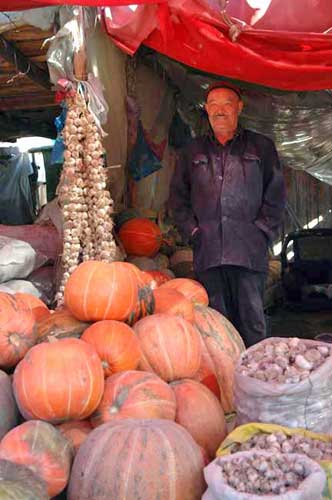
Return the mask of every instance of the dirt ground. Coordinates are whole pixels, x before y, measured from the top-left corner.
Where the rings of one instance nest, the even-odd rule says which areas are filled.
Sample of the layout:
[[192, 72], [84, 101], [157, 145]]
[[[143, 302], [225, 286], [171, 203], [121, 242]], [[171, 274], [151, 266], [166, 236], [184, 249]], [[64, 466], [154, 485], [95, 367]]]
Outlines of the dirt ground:
[[332, 311], [307, 312], [290, 310], [285, 307], [278, 307], [268, 313], [267, 317], [268, 331], [268, 336], [281, 337], [298, 337], [312, 339], [317, 335], [323, 333], [332, 333]]

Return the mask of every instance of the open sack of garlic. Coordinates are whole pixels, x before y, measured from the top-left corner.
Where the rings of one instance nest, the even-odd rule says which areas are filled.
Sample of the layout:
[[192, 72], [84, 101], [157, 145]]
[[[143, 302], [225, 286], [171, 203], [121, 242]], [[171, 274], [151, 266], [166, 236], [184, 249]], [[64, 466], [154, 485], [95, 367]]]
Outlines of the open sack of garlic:
[[235, 454], [217, 458], [204, 469], [204, 474], [208, 488], [201, 500], [308, 500], [321, 500], [327, 477], [320, 465], [303, 455], [293, 454], [275, 454], [257, 450], [246, 452], [240, 452]]
[[332, 366], [331, 345], [326, 343], [302, 339], [269, 338], [250, 348], [243, 353], [236, 367], [234, 383], [234, 397], [237, 414], [237, 423], [242, 424], [250, 422], [257, 422], [274, 423], [291, 427], [308, 429], [317, 432], [330, 432], [332, 424]]
[[101, 135], [94, 118], [89, 110], [84, 96], [79, 91], [73, 95], [66, 97], [67, 113], [63, 136], [66, 149], [64, 155], [64, 163], [58, 189], [59, 201], [63, 213], [64, 233], [63, 251], [61, 260], [62, 270], [62, 280], [56, 297], [58, 305], [62, 303], [65, 285], [70, 275], [82, 260], [99, 260], [109, 262], [115, 261], [116, 247], [112, 233], [113, 224], [111, 217], [113, 203], [110, 194], [106, 189], [106, 178], [104, 166], [104, 149], [102, 144]]

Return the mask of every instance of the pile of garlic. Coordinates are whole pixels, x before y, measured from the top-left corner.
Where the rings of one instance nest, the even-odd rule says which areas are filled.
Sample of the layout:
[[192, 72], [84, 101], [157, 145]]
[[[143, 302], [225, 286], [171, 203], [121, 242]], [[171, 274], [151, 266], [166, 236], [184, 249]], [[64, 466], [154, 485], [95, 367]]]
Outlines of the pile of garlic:
[[247, 350], [242, 357], [239, 369], [239, 374], [251, 377], [265, 382], [288, 383], [297, 383], [309, 377], [312, 372], [322, 365], [331, 354], [331, 348], [329, 344], [317, 343], [317, 346], [310, 342], [296, 338], [286, 339], [281, 340], [272, 338], [256, 345]]
[[78, 92], [73, 96], [69, 96], [66, 101], [68, 110], [63, 135], [66, 148], [64, 155], [64, 163], [58, 190], [59, 200], [63, 212], [64, 232], [63, 251], [61, 260], [63, 273], [61, 283], [56, 298], [58, 305], [62, 303], [65, 285], [69, 277], [82, 260], [99, 260], [111, 262], [115, 259], [116, 247], [112, 233], [113, 224], [111, 217], [113, 204], [109, 193], [106, 189], [106, 178], [103, 163], [104, 150], [102, 145], [101, 136], [94, 119], [88, 108], [84, 97]]
[[280, 495], [285, 493], [289, 490], [296, 490], [298, 487], [310, 473], [307, 464], [307, 458], [296, 455], [280, 455], [266, 454], [262, 455], [253, 453], [247, 454], [235, 454], [231, 460], [220, 460], [219, 464], [221, 468], [222, 478], [228, 485], [238, 492], [256, 495], [270, 495], [268, 494]]
[[290, 453], [303, 454], [316, 461], [327, 460], [332, 461], [332, 442], [325, 442], [318, 439], [314, 439], [306, 437], [300, 434], [287, 435], [282, 432], [271, 433], [273, 434], [260, 433], [255, 435], [244, 443], [238, 443], [232, 447], [231, 453], [235, 453], [241, 451], [248, 451], [254, 449], [264, 450], [275, 453]]

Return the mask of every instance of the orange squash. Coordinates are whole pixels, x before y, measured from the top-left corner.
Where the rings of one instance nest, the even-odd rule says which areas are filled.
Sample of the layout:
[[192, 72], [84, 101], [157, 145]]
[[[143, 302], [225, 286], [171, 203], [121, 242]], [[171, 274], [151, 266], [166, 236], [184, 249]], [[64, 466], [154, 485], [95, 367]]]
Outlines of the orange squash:
[[97, 426], [112, 420], [122, 418], [158, 418], [174, 420], [176, 411], [175, 398], [172, 390], [166, 383], [153, 373], [131, 370], [113, 375], [106, 380], [104, 394], [100, 404], [96, 411], [91, 418], [91, 422], [93, 426]]
[[106, 424], [97, 428], [90, 434], [77, 453], [72, 470], [68, 491], [68, 500], [154, 500], [158, 499], [191, 500], [200, 500], [206, 487], [203, 476], [204, 461], [201, 449], [186, 430], [171, 420], [147, 419], [120, 419]]
[[33, 316], [34, 316], [36, 321], [39, 321], [50, 316], [51, 314], [50, 310], [48, 308], [44, 302], [43, 302], [38, 298], [31, 294], [19, 292], [17, 292], [14, 297], [18, 297], [22, 299], [27, 305], [27, 306], [31, 308]]
[[63, 307], [54, 311], [53, 313], [37, 322], [38, 342], [41, 342], [70, 337], [71, 338], [80, 338], [84, 330], [85, 330], [89, 327], [90, 323], [84, 322], [77, 319], [71, 314], [69, 310]]
[[73, 451], [69, 442], [57, 429], [50, 424], [37, 420], [22, 423], [10, 431], [2, 440], [0, 444], [0, 458], [25, 466], [46, 482], [48, 494], [53, 497], [60, 493], [67, 485], [69, 478], [71, 464], [73, 456]]
[[73, 448], [75, 455], [79, 448], [83, 443], [86, 439], [88, 435], [92, 430], [91, 423], [87, 420], [73, 420], [68, 422], [63, 423], [57, 426], [58, 429], [70, 442]]
[[24, 356], [31, 347], [36, 343], [37, 337], [36, 322], [30, 306], [21, 298], [0, 291], [0, 368], [10, 368], [15, 366]]
[[21, 413], [25, 419], [40, 419], [55, 423], [76, 419], [84, 419], [90, 416], [99, 404], [104, 390], [104, 374], [101, 361], [93, 347], [83, 340], [66, 338], [49, 343], [42, 343], [33, 347], [15, 369], [14, 376], [14, 393]]
[[195, 317], [194, 324], [200, 335], [201, 340], [202, 354], [200, 369], [196, 374], [194, 378], [209, 387], [219, 387], [221, 404], [225, 413], [229, 413], [234, 411], [233, 396], [233, 383], [235, 366], [241, 354], [245, 350], [245, 346], [240, 335], [230, 322], [216, 310], [205, 306], [195, 305]]
[[186, 278], [175, 278], [161, 285], [161, 288], [171, 288], [176, 290], [182, 293], [187, 299], [192, 301], [195, 304], [199, 304], [207, 306], [209, 302], [207, 291], [205, 289], [198, 281], [192, 279]]
[[128, 267], [134, 274], [137, 280], [138, 289], [138, 293], [136, 305], [135, 309], [128, 319], [128, 323], [132, 325], [140, 319], [144, 317], [153, 313], [155, 308], [154, 297], [152, 291], [153, 287], [152, 280], [150, 276], [144, 273], [136, 266], [128, 262], [124, 262], [123, 265]]
[[105, 378], [117, 372], [128, 370], [133, 370], [137, 368], [140, 361], [141, 354], [138, 340], [132, 328], [121, 322], [113, 320], [106, 320], [95, 323], [84, 332], [81, 339], [92, 345], [95, 349], [102, 362]]
[[162, 234], [157, 224], [146, 218], [134, 218], [124, 223], [121, 227], [119, 233], [119, 237], [127, 254], [136, 256], [153, 257], [158, 253], [162, 242]]
[[201, 348], [199, 334], [195, 328], [191, 323], [180, 317], [167, 314], [155, 314], [138, 321], [134, 326], [134, 330], [139, 340], [142, 354], [139, 367], [143, 370], [153, 372], [166, 381], [171, 381], [183, 378], [192, 378], [199, 369], [201, 357]]
[[118, 262], [108, 263], [96, 261], [86, 261], [78, 266], [69, 278], [65, 288], [64, 297], [66, 306], [75, 317], [82, 321], [98, 321], [106, 319], [124, 321], [131, 317], [136, 308], [137, 302], [138, 289], [137, 278], [127, 263]]
[[198, 444], [203, 448], [211, 459], [213, 459], [218, 448], [226, 436], [227, 430], [225, 417], [220, 402], [208, 388], [196, 381], [188, 379], [184, 379], [170, 384], [175, 394], [177, 408], [175, 421], [187, 429], [187, 430]]
[[173, 314], [182, 317], [188, 321], [192, 322], [194, 318], [194, 308], [193, 303], [189, 300], [181, 293], [174, 289], [160, 288], [156, 288], [153, 292], [155, 303], [155, 313], [160, 313]]

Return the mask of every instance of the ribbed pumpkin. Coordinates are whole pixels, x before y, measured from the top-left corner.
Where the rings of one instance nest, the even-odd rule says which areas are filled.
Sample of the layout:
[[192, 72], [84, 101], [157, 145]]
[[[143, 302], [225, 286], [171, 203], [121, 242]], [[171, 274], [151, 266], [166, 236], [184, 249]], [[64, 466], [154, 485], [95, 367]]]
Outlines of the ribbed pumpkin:
[[128, 323], [132, 325], [140, 319], [144, 317], [153, 313], [155, 305], [154, 301], [154, 297], [152, 291], [152, 281], [150, 276], [144, 273], [136, 266], [130, 263], [125, 262], [123, 265], [128, 267], [134, 274], [137, 280], [138, 292], [136, 306], [134, 310], [128, 319]]
[[90, 416], [100, 403], [104, 388], [104, 374], [101, 361], [93, 347], [84, 341], [77, 339], [63, 339], [48, 343], [43, 343], [33, 347], [15, 369], [14, 376], [14, 393], [20, 410], [25, 419], [40, 419], [55, 423], [76, 419], [82, 420]]
[[46, 318], [37, 321], [38, 342], [43, 342], [49, 340], [65, 338], [79, 338], [85, 330], [89, 327], [90, 323], [84, 322], [77, 319], [73, 316], [69, 310], [64, 307], [56, 310]]
[[141, 354], [138, 340], [132, 328], [121, 322], [113, 320], [106, 320], [92, 324], [83, 334], [81, 339], [92, 345], [95, 349], [102, 362], [105, 376], [107, 377], [120, 371], [133, 370], [137, 368], [140, 361]]
[[141, 370], [153, 372], [166, 381], [171, 381], [183, 378], [192, 378], [199, 369], [201, 357], [201, 344], [198, 332], [191, 323], [180, 317], [167, 314], [154, 314], [154, 315], [144, 318], [135, 324], [134, 329], [139, 339], [142, 355], [140, 365]]
[[0, 370], [0, 441], [4, 435], [17, 424], [18, 414], [16, 403], [14, 397], [12, 388], [12, 384], [10, 378], [7, 374]]
[[20, 465], [7, 460], [0, 460], [0, 500], [49, 500], [46, 487], [46, 483], [43, 481], [26, 466]]
[[202, 349], [202, 356], [200, 369], [194, 378], [209, 387], [217, 382], [220, 390], [220, 398], [224, 412], [227, 413], [234, 411], [233, 398], [233, 383], [235, 366], [241, 354], [245, 349], [241, 336], [229, 321], [217, 311], [211, 308], [197, 305], [195, 308], [195, 319], [194, 324], [200, 334]]
[[46, 482], [48, 494], [53, 497], [62, 491], [68, 483], [73, 452], [70, 442], [52, 425], [38, 420], [33, 420], [22, 424], [11, 430], [2, 440], [0, 444], [0, 458], [7, 460], [26, 466], [34, 473]]
[[69, 279], [65, 288], [64, 299], [65, 297], [65, 304], [73, 315], [77, 318], [83, 321], [97, 321], [108, 319], [123, 321], [127, 320], [132, 314], [136, 307], [138, 290], [138, 286], [136, 276], [130, 269], [126, 263], [118, 262], [108, 263], [96, 261], [86, 261], [78, 266]]
[[156, 288], [153, 292], [155, 303], [155, 314], [162, 313], [176, 315], [182, 317], [188, 321], [192, 322], [194, 318], [194, 308], [193, 303], [189, 300], [181, 293], [174, 289], [160, 288]]
[[174, 420], [176, 411], [175, 398], [172, 390], [166, 383], [153, 373], [132, 370], [113, 375], [106, 380], [104, 394], [99, 406], [91, 419], [93, 426], [97, 426], [112, 420], [122, 418], [157, 418]]
[[33, 316], [34, 316], [36, 321], [39, 321], [50, 316], [51, 314], [50, 310], [48, 308], [44, 302], [35, 296], [31, 294], [19, 292], [15, 293], [15, 295], [16, 299], [17, 297], [23, 300], [32, 311]]
[[165, 283], [171, 280], [172, 279], [170, 275], [163, 271], [153, 270], [151, 271], [145, 271], [146, 275], [147, 274], [156, 282], [157, 286], [160, 286]]
[[154, 500], [158, 499], [163, 500], [169, 499], [176, 500], [200, 500], [205, 488], [203, 473], [204, 464], [202, 451], [186, 430], [174, 422], [168, 420], [150, 419], [124, 419], [108, 423], [95, 429], [80, 448], [75, 458], [68, 490], [68, 500]]
[[0, 292], [0, 368], [9, 368], [15, 366], [24, 356], [29, 349], [35, 344], [37, 337], [36, 323], [30, 307], [19, 297], [2, 292]]
[[182, 293], [187, 299], [192, 301], [195, 304], [199, 304], [207, 306], [209, 302], [207, 291], [205, 289], [198, 281], [192, 279], [186, 278], [175, 278], [161, 285], [161, 288], [171, 288], [176, 290]]
[[73, 448], [75, 455], [79, 448], [86, 439], [88, 435], [92, 430], [91, 424], [89, 420], [75, 420], [63, 423], [57, 426], [58, 430], [69, 440]]
[[188, 379], [184, 379], [170, 384], [175, 394], [177, 407], [175, 422], [185, 427], [194, 439], [207, 453], [210, 458], [213, 459], [218, 448], [226, 436], [227, 432], [226, 423], [224, 413], [220, 403], [216, 397], [208, 388], [196, 381]]
[[157, 224], [146, 218], [134, 218], [124, 223], [121, 227], [119, 233], [119, 237], [128, 255], [151, 257], [155, 256], [159, 251], [162, 241], [162, 234]]

